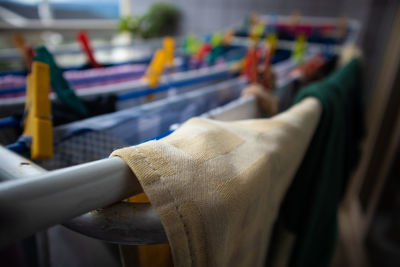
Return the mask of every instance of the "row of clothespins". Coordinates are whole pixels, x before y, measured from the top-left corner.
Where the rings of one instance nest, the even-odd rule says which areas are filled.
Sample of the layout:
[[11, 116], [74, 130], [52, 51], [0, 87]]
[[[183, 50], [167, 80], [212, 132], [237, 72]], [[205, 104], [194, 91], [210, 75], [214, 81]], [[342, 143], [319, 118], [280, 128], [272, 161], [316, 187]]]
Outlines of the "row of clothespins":
[[[22, 138], [25, 138], [25, 143], [30, 143], [31, 159], [49, 159], [52, 155], [52, 137], [51, 104], [49, 99], [50, 87], [50, 81], [59, 99], [63, 101], [68, 105], [79, 110], [83, 115], [87, 112], [83, 104], [68, 84], [62, 74], [62, 70], [58, 67], [49, 51], [45, 47], [41, 47], [36, 50], [35, 62], [33, 60], [31, 73], [28, 75], [27, 84], [27, 92], [25, 108], [24, 130]], [[244, 59], [237, 65], [232, 68], [236, 71], [240, 68], [243, 75], [248, 79], [250, 83], [261, 83], [267, 88], [272, 88], [273, 80], [272, 74], [270, 66], [271, 62], [271, 58], [277, 49], [277, 40], [276, 35], [269, 35], [265, 40], [265, 49], [260, 49], [260, 38], [252, 39], [253, 43], [248, 48]], [[155, 87], [159, 84], [159, 80], [165, 69], [174, 67], [174, 62], [176, 46], [174, 38], [167, 37], [163, 39], [163, 47], [156, 51], [148, 67], [144, 77], [150, 88]], [[206, 55], [212, 54], [214, 50], [217, 55], [220, 47], [229, 45], [234, 36], [233, 31], [229, 31], [223, 35], [219, 33], [213, 35], [208, 41], [201, 43], [193, 36], [188, 36], [184, 43], [184, 49], [199, 61], [203, 60]], [[89, 60], [94, 67], [102, 66], [96, 61], [86, 34], [81, 32], [78, 39], [82, 41], [82, 45]], [[305, 39], [300, 37], [295, 43], [292, 56], [296, 58], [304, 58], [304, 54], [306, 49]], [[24, 48], [20, 38], [19, 42], [21, 51]], [[31, 49], [24, 49], [27, 58], [27, 51], [32, 54]], [[147, 98], [151, 100], [151, 96]]]
[[320, 23], [320, 25], [315, 22], [312, 24], [302, 23], [300, 11], [295, 10], [286, 20], [285, 23], [279, 23], [278, 15], [269, 15], [266, 21], [255, 12], [250, 13], [244, 20], [240, 30], [239, 31], [254, 40], [272, 33], [279, 34], [281, 38], [285, 35], [292, 35], [287, 37], [295, 38], [301, 34], [304, 38], [320, 38], [319, 40], [326, 38], [330, 38], [330, 40], [343, 41], [343, 40], [348, 32], [349, 26], [348, 20], [346, 16], [338, 16], [336, 25], [329, 23]]

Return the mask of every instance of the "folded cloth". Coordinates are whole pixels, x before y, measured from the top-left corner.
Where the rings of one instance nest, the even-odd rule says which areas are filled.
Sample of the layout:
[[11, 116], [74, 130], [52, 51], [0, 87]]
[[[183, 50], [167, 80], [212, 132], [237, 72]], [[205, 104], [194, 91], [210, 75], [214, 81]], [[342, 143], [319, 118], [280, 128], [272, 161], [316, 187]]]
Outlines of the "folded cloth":
[[308, 98], [287, 111], [269, 119], [259, 119], [231, 122], [222, 122], [199, 118], [190, 119], [171, 135], [158, 141], [152, 141], [136, 146], [116, 150], [110, 156], [120, 156], [131, 168], [140, 182], [151, 203], [159, 214], [171, 248], [174, 266], [263, 266], [271, 231], [284, 195], [304, 155], [319, 120], [321, 109], [320, 103], [314, 98]]

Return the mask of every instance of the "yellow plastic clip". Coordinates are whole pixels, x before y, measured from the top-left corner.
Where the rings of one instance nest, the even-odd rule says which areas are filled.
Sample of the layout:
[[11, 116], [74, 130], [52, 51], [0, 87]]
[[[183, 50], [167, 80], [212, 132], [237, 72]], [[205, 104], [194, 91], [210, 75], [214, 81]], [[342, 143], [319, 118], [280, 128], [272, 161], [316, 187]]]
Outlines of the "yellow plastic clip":
[[273, 56], [276, 50], [277, 44], [277, 37], [276, 33], [271, 33], [267, 35], [266, 40], [266, 45], [268, 50], [269, 48], [270, 56]]
[[41, 62], [33, 62], [32, 67], [32, 73], [28, 75], [27, 82], [27, 91], [25, 107], [25, 112], [26, 116], [24, 122], [24, 129], [23, 136], [30, 136], [32, 141], [31, 146], [31, 159], [43, 160], [50, 159], [53, 154], [53, 139], [51, 115], [51, 106], [49, 97], [50, 87], [49, 65]]
[[292, 53], [292, 57], [299, 63], [301, 63], [305, 60], [304, 59], [306, 48], [306, 39], [304, 35], [299, 35], [296, 39], [296, 41], [295, 41]]
[[173, 67], [174, 65], [175, 44], [175, 40], [171, 37], [165, 37], [163, 40], [163, 47], [166, 55], [166, 59], [165, 59], [167, 67]]
[[162, 74], [164, 70], [166, 63], [167, 56], [166, 55], [166, 51], [162, 49], [158, 49], [155, 54], [147, 70], [145, 75], [145, 79], [147, 80], [149, 87], [156, 87], [159, 83], [159, 78]]

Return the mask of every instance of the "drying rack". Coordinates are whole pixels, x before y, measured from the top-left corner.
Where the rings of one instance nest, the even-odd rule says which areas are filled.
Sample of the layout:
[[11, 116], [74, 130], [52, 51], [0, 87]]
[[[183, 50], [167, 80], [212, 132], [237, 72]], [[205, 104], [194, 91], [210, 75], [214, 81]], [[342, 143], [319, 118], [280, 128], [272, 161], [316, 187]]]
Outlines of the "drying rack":
[[[0, 227], [0, 246], [4, 246], [14, 241], [60, 223], [73, 230], [97, 239], [118, 244], [148, 244], [167, 243], [167, 239], [159, 217], [153, 208], [149, 203], [133, 203], [120, 201], [130, 196], [143, 192], [137, 178], [123, 160], [117, 157], [110, 158], [52, 171], [47, 171], [29, 160], [5, 148], [0, 145], [0, 214], [1, 218]], [[233, 110], [240, 110], [241, 119], [254, 118], [260, 115], [255, 99], [251, 97], [246, 97], [234, 101], [223, 107], [207, 113], [203, 117], [225, 120], [229, 120]]]

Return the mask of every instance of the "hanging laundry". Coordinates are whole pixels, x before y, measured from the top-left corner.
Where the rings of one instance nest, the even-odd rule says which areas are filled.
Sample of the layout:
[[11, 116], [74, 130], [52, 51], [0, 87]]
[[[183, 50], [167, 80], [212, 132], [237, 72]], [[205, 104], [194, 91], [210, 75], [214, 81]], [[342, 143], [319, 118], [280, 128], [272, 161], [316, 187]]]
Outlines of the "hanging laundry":
[[169, 136], [158, 141], [152, 141], [136, 146], [114, 151], [111, 156], [119, 156], [123, 158], [136, 175], [149, 199], [159, 214], [169, 241], [175, 266], [263, 266], [270, 233], [282, 199], [307, 148], [319, 119], [321, 107], [316, 99], [310, 98], [303, 101], [288, 111], [270, 119], [249, 120], [234, 122], [222, 122], [198, 118], [191, 119]]
[[304, 88], [297, 94], [294, 103], [299, 103], [308, 97], [315, 97], [321, 102], [323, 109], [320, 123], [296, 176], [286, 195], [281, 208], [275, 232], [274, 246], [269, 257], [269, 266], [311, 267], [316, 266], [320, 267], [329, 266], [335, 244], [337, 227], [337, 212], [339, 204], [344, 194], [347, 182], [351, 172], [356, 165], [360, 151], [360, 140], [363, 134], [360, 83], [360, 61], [355, 59], [344, 67], [333, 73], [329, 78], [312, 84]]

